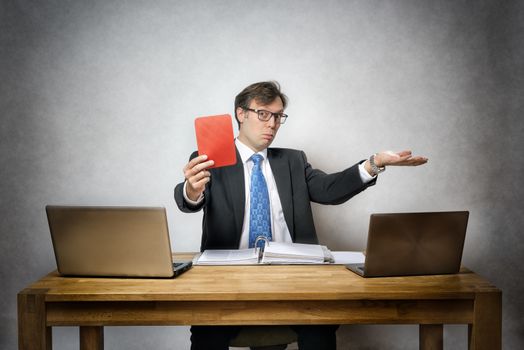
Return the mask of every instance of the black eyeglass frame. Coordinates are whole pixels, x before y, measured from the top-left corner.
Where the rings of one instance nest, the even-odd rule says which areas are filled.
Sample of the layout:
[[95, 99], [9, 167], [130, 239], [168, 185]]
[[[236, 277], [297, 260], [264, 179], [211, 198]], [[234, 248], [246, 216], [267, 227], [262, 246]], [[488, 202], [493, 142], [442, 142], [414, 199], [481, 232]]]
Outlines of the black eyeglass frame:
[[[284, 113], [275, 113], [265, 110], [261, 109], [243, 108], [243, 109], [248, 111], [255, 112], [257, 115], [259, 120], [262, 121], [269, 121], [271, 117], [275, 117], [275, 122], [279, 124], [284, 124], [286, 120], [288, 117], [288, 115]], [[265, 113], [269, 113], [269, 118], [265, 119], [261, 116], [261, 112]]]

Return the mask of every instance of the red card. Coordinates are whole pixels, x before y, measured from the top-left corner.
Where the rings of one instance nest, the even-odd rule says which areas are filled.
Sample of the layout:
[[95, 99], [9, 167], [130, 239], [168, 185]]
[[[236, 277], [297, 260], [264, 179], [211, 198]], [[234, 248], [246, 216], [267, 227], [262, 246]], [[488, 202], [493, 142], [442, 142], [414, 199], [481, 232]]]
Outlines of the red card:
[[195, 119], [195, 127], [198, 150], [199, 155], [206, 154], [209, 160], [213, 160], [215, 163], [211, 168], [227, 166], [236, 164], [236, 151], [233, 132], [232, 119], [230, 114], [213, 116], [199, 117]]

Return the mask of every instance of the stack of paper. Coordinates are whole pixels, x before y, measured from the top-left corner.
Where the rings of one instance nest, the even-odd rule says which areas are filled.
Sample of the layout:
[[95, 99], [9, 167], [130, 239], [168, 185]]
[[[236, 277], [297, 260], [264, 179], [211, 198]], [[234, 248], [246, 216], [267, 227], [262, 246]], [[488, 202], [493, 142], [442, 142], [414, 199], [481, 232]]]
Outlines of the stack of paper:
[[198, 259], [197, 262], [198, 265], [246, 265], [257, 264], [259, 259], [259, 249], [241, 249], [239, 250], [205, 250]]
[[270, 242], [265, 248], [261, 263], [266, 264], [321, 264], [326, 261], [323, 247], [319, 245], [311, 244], [287, 243]]

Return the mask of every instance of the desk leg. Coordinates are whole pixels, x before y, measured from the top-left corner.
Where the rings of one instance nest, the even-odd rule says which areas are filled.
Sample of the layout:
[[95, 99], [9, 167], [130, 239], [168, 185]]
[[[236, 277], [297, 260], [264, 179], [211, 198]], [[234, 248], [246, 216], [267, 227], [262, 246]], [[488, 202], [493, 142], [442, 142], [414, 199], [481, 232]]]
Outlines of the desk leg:
[[502, 341], [501, 339], [502, 327], [502, 292], [492, 293], [477, 293], [475, 297], [474, 308], [474, 323], [469, 325], [468, 333], [469, 339], [469, 350], [500, 350]]
[[46, 326], [46, 317], [45, 294], [47, 290], [33, 289], [27, 289], [20, 292], [17, 297], [18, 327], [18, 346], [19, 350], [52, 350], [52, 328]]
[[79, 331], [80, 339], [80, 350], [104, 350], [104, 344], [103, 327], [99, 326], [81, 326]]
[[420, 324], [419, 327], [419, 350], [443, 350], [443, 324]]

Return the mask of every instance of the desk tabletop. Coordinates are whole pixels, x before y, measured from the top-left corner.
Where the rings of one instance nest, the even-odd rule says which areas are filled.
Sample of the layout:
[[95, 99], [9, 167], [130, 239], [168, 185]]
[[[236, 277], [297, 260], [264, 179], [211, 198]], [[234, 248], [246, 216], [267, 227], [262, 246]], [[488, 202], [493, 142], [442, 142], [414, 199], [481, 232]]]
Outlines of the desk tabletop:
[[363, 278], [346, 269], [344, 265], [256, 265], [254, 266], [195, 266], [175, 279], [100, 278], [72, 277], [62, 277], [55, 271], [27, 287], [22, 293], [33, 293], [44, 294], [47, 302], [74, 301], [206, 301], [273, 300], [332, 300], [429, 299], [473, 299], [477, 293], [501, 292], [482, 277], [464, 268], [459, 274], [445, 275], [376, 278]]
[[421, 339], [428, 348], [437, 348], [442, 342], [442, 324], [469, 324], [470, 350], [501, 349], [502, 301], [501, 291], [476, 274], [464, 268], [458, 274], [423, 276], [379, 278], [362, 278], [340, 265], [256, 265], [252, 266], [196, 266], [175, 279], [101, 278], [61, 277], [55, 270], [23, 290], [17, 295], [20, 349], [51, 349], [51, 326], [81, 326], [81, 344], [99, 344], [103, 343], [102, 326], [157, 325], [268, 325], [317, 324], [421, 324]]

